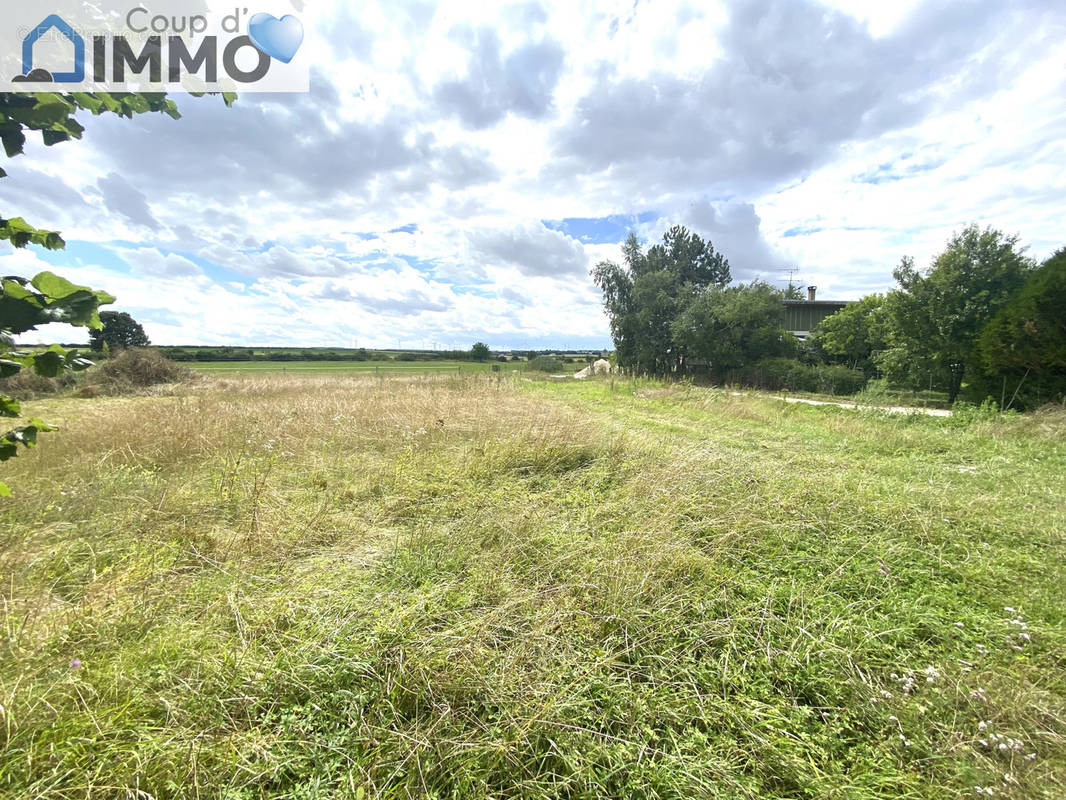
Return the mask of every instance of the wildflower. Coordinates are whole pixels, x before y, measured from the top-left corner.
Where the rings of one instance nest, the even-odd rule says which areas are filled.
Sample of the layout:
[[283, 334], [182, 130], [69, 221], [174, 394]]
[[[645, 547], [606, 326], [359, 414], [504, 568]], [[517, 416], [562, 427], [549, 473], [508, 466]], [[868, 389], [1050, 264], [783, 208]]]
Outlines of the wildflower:
[[79, 659], [75, 658], [70, 661], [69, 665], [71, 669], [78, 669], [82, 667], [82, 663]]
[[894, 715], [890, 715], [888, 719], [893, 722], [898, 722], [898, 718]]
[[960, 621], [958, 621], [953, 624], [955, 628], [962, 628], [964, 627], [964, 623]]
[[1017, 780], [1013, 777], [1011, 773], [1006, 773], [1003, 779], [1005, 783], [1012, 784], [1017, 784]]
[[978, 729], [982, 732], [986, 730], [988, 726], [988, 722], [981, 720], [978, 725]]
[[1017, 610], [1012, 607], [1007, 606], [1005, 607], [1004, 608], [1004, 612], [1005, 611], [1009, 613], [1018, 613], [1015, 611]]
[[1025, 758], [1026, 761], [1032, 761], [1036, 759], [1037, 754], [1034, 752], [1026, 755]]
[[970, 699], [979, 701], [984, 702], [986, 699], [986, 694], [984, 688], [979, 688], [970, 692]]

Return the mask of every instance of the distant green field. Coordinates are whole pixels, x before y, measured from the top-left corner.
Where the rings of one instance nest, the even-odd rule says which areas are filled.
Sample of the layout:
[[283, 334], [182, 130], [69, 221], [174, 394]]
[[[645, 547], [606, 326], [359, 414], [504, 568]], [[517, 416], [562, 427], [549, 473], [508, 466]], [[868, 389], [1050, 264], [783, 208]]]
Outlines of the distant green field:
[[404, 361], [301, 361], [278, 362], [258, 361], [221, 361], [217, 362], [188, 362], [186, 366], [199, 371], [214, 373], [270, 374], [285, 373], [357, 373], [408, 374], [452, 372], [469, 373], [491, 371], [493, 365], [500, 365], [501, 371], [518, 368], [519, 363], [439, 361], [408, 362]]

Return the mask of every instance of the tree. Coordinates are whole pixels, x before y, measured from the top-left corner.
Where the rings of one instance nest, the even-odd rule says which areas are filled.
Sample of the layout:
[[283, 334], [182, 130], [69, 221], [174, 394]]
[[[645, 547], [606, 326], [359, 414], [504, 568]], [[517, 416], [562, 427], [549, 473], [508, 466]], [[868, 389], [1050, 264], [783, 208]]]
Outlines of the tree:
[[885, 316], [885, 297], [876, 293], [851, 304], [821, 321], [812, 334], [812, 344], [832, 359], [853, 369], [862, 369], [869, 377], [877, 370], [873, 358], [886, 347], [887, 327]]
[[489, 347], [485, 343], [477, 342], [472, 347], [470, 351], [471, 360], [476, 361], [488, 361], [492, 355]]
[[982, 231], [974, 224], [951, 237], [946, 248], [933, 262], [925, 275], [916, 269], [912, 259], [905, 257], [894, 273], [900, 288], [886, 296], [885, 305], [888, 327], [888, 346], [876, 359], [877, 365], [891, 379], [920, 386], [926, 377], [933, 386], [946, 389], [951, 403], [957, 399], [967, 367], [973, 363], [973, 348], [978, 334], [1027, 278], [1035, 266], [1017, 245], [1018, 239], [989, 228]]
[[1031, 407], [1041, 402], [1061, 398], [1066, 394], [1066, 297], [1066, 247], [1058, 251], [1031, 275], [1023, 286], [982, 330], [975, 347], [976, 370], [980, 373], [975, 379], [972, 394], [978, 399], [991, 395], [1005, 406]]
[[729, 287], [715, 286], [698, 295], [672, 325], [673, 338], [693, 357], [708, 361], [714, 373], [721, 378], [729, 371], [747, 366], [763, 358], [792, 355], [795, 350], [795, 338], [781, 327], [782, 294], [765, 283], [756, 281], [749, 284]]
[[672, 331], [673, 323], [696, 297], [713, 286], [723, 286], [731, 280], [728, 261], [708, 242], [681, 226], [674, 226], [664, 234], [662, 242], [653, 246], [645, 254], [635, 234], [630, 233], [622, 247], [624, 266], [608, 261], [600, 262], [593, 271], [593, 277], [603, 294], [605, 311], [608, 315], [619, 365], [655, 375], [683, 372], [687, 354], [685, 342], [675, 342]]
[[100, 320], [103, 327], [99, 330], [92, 330], [89, 335], [90, 347], [95, 352], [103, 352], [105, 344], [111, 352], [132, 347], [147, 347], [150, 342], [142, 326], [133, 319], [131, 315], [125, 312], [117, 312], [105, 311], [100, 314]]

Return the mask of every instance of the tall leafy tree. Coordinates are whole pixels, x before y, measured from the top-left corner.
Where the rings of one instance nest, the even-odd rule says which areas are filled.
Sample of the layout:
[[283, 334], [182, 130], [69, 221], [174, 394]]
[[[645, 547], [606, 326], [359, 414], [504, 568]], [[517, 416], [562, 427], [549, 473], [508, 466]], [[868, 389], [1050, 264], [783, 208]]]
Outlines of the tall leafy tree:
[[694, 357], [709, 362], [714, 373], [721, 378], [730, 370], [747, 366], [763, 358], [792, 355], [795, 351], [795, 338], [781, 325], [782, 293], [762, 281], [726, 287], [716, 285], [699, 294], [673, 323], [672, 328], [675, 341]]
[[973, 385], [975, 400], [989, 394], [1007, 406], [1032, 406], [1040, 402], [1061, 399], [1066, 395], [1066, 247], [1058, 251], [1030, 276], [1024, 285], [983, 329], [976, 343], [976, 370], [980, 373]]
[[488, 361], [491, 356], [490, 348], [485, 343], [477, 342], [472, 347], [470, 353], [471, 360], [476, 361]]
[[993, 229], [971, 225], [953, 236], [925, 273], [916, 269], [912, 259], [906, 257], [893, 273], [900, 287], [885, 299], [889, 345], [875, 360], [890, 379], [920, 385], [927, 379], [933, 385], [947, 390], [950, 402], [957, 400], [966, 371], [973, 363], [973, 349], [978, 334], [1024, 282], [1035, 266], [1018, 245], [1018, 239]]
[[644, 251], [635, 234], [631, 233], [623, 245], [623, 266], [610, 261], [600, 262], [593, 271], [593, 278], [603, 293], [605, 310], [609, 317], [619, 365], [650, 374], [662, 375], [684, 371], [688, 344], [674, 340], [672, 325], [694, 299], [711, 287], [726, 285], [730, 279], [729, 263], [708, 241], [680, 226], [674, 226], [664, 234], [662, 242]]
[[868, 376], [876, 371], [874, 357], [886, 348], [887, 327], [884, 295], [874, 294], [854, 303], [822, 320], [812, 334], [813, 343], [826, 356], [853, 369], [862, 369]]
[[125, 312], [118, 312], [106, 311], [100, 313], [100, 320], [102, 327], [98, 330], [91, 330], [89, 334], [90, 348], [96, 352], [103, 352], [105, 344], [112, 351], [135, 347], [145, 347], [149, 345], [150, 341], [143, 328], [131, 315]]

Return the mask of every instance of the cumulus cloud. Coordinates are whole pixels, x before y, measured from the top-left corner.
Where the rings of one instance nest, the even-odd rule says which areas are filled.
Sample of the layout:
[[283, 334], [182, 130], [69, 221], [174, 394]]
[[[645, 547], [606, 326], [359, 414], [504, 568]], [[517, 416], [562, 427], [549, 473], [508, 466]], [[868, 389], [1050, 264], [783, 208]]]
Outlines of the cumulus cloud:
[[175, 253], [164, 254], [155, 248], [147, 248], [129, 249], [121, 248], [116, 251], [121, 258], [144, 275], [179, 278], [201, 276], [203, 273], [200, 267], [185, 257]]
[[584, 276], [588, 268], [588, 258], [581, 243], [561, 232], [547, 228], [540, 222], [523, 224], [510, 230], [482, 230], [469, 235], [470, 244], [474, 252], [489, 263], [516, 267], [523, 275], [532, 276], [571, 277]]
[[[833, 157], [843, 141], [873, 138], [888, 130], [912, 125], [947, 104], [956, 104], [1016, 75], [1022, 65], [1012, 56], [1017, 46], [1014, 9], [996, 0], [928, 4], [892, 36], [876, 39], [859, 20], [810, 0], [782, 0], [774, 3], [740, 2], [729, 5], [727, 22], [717, 38], [722, 54], [705, 70], [684, 75], [656, 70], [641, 76], [619, 75], [614, 65], [605, 65], [596, 82], [580, 100], [568, 125], [558, 133], [558, 148], [564, 158], [554, 166], [559, 173], [611, 171], [621, 180], [667, 192], [712, 186], [752, 194], [800, 175]], [[1033, 3], [1019, 3], [1028, 13], [1041, 16]]]
[[321, 287], [315, 296], [322, 299], [355, 304], [366, 311], [394, 316], [402, 316], [425, 312], [439, 312], [448, 311], [453, 304], [441, 298], [434, 299], [421, 290], [409, 289], [392, 296], [388, 295], [377, 295], [355, 291], [350, 287], [330, 281]]
[[691, 201], [678, 215], [682, 223], [708, 240], [730, 260], [732, 279], [746, 281], [758, 277], [771, 281], [779, 277], [776, 272], [786, 266], [786, 258], [768, 243], [761, 229], [761, 221], [752, 203], [725, 203], [715, 204], [705, 200]]
[[532, 119], [543, 118], [551, 110], [553, 93], [564, 61], [564, 51], [557, 41], [550, 39], [524, 44], [503, 58], [499, 36], [492, 30], [483, 28], [475, 31], [463, 30], [456, 34], [459, 41], [471, 51], [467, 75], [460, 79], [444, 80], [435, 87], [434, 98], [444, 112], [456, 115], [470, 128], [486, 128], [498, 122], [509, 113]]
[[146, 194], [133, 186], [123, 175], [113, 172], [97, 181], [97, 185], [107, 209], [119, 214], [137, 225], [153, 230], [159, 230], [162, 226], [152, 213]]

